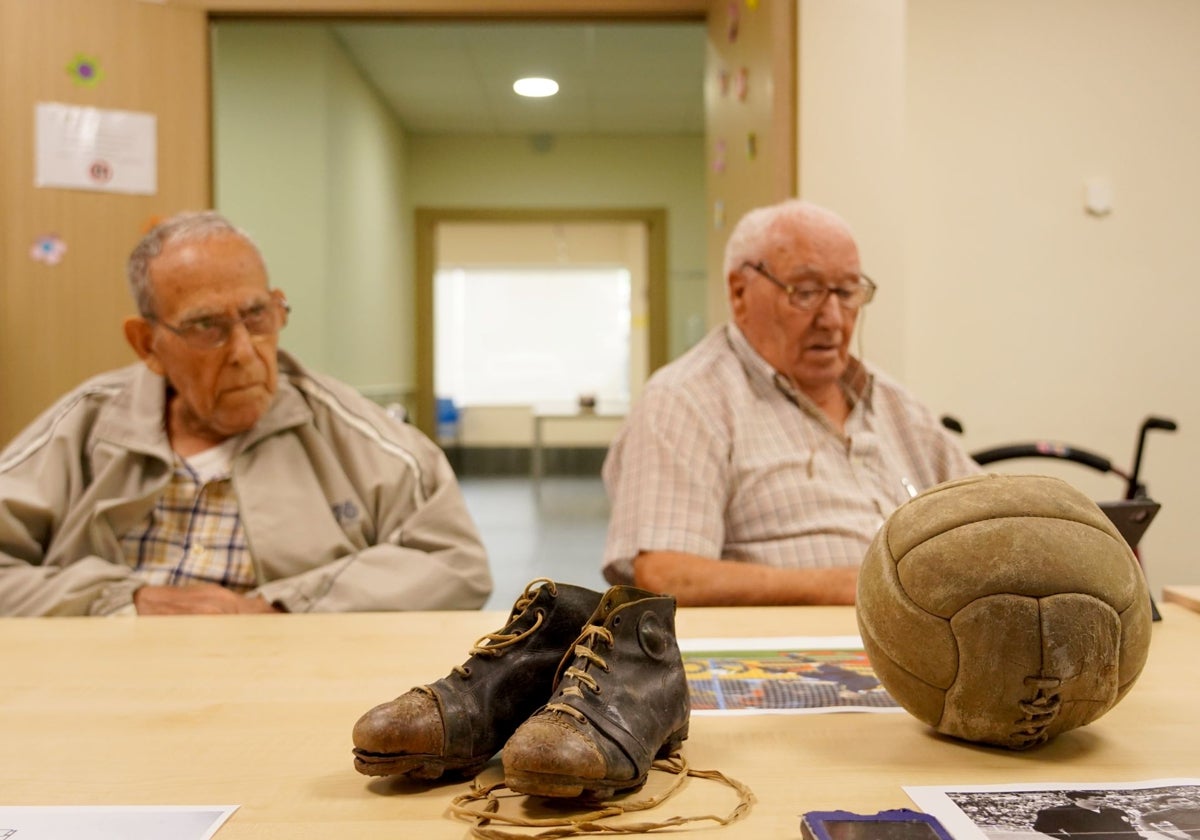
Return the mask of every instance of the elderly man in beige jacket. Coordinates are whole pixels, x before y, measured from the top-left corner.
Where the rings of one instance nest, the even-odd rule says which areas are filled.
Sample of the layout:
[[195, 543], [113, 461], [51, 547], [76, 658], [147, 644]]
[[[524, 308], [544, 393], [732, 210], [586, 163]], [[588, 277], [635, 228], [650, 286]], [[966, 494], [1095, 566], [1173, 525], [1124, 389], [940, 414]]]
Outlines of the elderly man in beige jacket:
[[148, 233], [131, 254], [128, 277], [140, 314], [124, 322], [125, 336], [142, 362], [89, 380], [50, 408], [0, 453], [0, 615], [164, 614], [451, 609], [480, 608], [492, 589], [486, 555], [449, 465], [437, 445], [340, 382], [308, 371], [276, 345], [290, 310], [281, 291], [270, 286], [262, 257], [250, 238], [216, 213], [173, 216]]

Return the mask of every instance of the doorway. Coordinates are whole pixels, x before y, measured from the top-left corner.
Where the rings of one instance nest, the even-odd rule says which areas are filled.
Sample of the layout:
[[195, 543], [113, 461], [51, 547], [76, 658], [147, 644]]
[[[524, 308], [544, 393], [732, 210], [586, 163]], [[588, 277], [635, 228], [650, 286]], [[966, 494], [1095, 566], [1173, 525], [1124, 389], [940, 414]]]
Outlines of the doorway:
[[[570, 265], [579, 268], [625, 264], [634, 276], [628, 316], [628, 386], [624, 396], [629, 399], [636, 395], [649, 372], [664, 363], [667, 357], [667, 331], [663, 323], [667, 309], [666, 210], [653, 208], [535, 209], [422, 209], [416, 210], [416, 273], [417, 385], [415, 413], [418, 425], [432, 434], [436, 428], [437, 393], [435, 372], [437, 355], [435, 278], [439, 268], [448, 263], [461, 267], [465, 261], [477, 265], [540, 267]], [[552, 231], [554, 254], [537, 250], [538, 232]], [[530, 231], [530, 249], [513, 249], [520, 230]], [[523, 312], [539, 314], [537, 298], [518, 303]], [[569, 254], [573, 232], [575, 257]], [[469, 255], [464, 249], [463, 242], [471, 242]], [[498, 243], [489, 248], [489, 239]]]

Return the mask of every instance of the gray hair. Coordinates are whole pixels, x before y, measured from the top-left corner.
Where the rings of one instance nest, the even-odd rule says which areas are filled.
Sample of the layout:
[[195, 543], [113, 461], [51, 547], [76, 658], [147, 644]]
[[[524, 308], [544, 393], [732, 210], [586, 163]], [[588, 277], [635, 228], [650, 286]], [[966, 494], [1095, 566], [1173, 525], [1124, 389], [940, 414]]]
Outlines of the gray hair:
[[155, 303], [149, 268], [151, 261], [162, 253], [167, 244], [199, 241], [221, 235], [233, 235], [241, 238], [253, 247], [261, 262], [261, 253], [249, 235], [216, 211], [190, 211], [174, 215], [157, 224], [140, 240], [131, 253], [127, 263], [127, 274], [131, 293], [140, 315], [144, 318], [153, 318], [155, 314]]
[[779, 203], [754, 209], [746, 213], [737, 223], [726, 242], [724, 257], [724, 278], [739, 269], [745, 262], [755, 263], [774, 250], [785, 248], [799, 237], [825, 229], [840, 228], [853, 238], [848, 224], [834, 212], [808, 201], [800, 199], [789, 199]]

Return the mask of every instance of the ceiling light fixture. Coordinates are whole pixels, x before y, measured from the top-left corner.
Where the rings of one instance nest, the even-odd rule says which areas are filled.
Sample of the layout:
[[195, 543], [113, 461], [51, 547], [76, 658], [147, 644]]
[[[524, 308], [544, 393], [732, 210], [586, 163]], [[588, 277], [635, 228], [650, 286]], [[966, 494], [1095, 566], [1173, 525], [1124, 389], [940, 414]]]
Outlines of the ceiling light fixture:
[[513, 83], [513, 89], [518, 95], [526, 97], [547, 97], [555, 95], [558, 91], [560, 85], [554, 80], [549, 78], [533, 77], [519, 79]]

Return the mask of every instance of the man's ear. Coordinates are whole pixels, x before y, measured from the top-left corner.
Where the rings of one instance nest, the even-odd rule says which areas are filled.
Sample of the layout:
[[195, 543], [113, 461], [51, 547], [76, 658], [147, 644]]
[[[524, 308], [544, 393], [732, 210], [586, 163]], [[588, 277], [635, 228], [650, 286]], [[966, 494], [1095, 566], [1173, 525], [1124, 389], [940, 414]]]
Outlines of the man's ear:
[[745, 295], [748, 284], [744, 271], [736, 268], [727, 275], [727, 286], [730, 309], [735, 318], [740, 317], [744, 311], [746, 306]]
[[281, 329], [288, 324], [290, 312], [290, 307], [287, 301], [285, 293], [280, 288], [271, 288], [271, 296], [281, 305], [282, 313]]
[[125, 336], [127, 341], [139, 358], [154, 372], [160, 375], [164, 374], [163, 368], [154, 347], [153, 327], [146, 319], [136, 316], [132, 316], [125, 319], [123, 326]]

